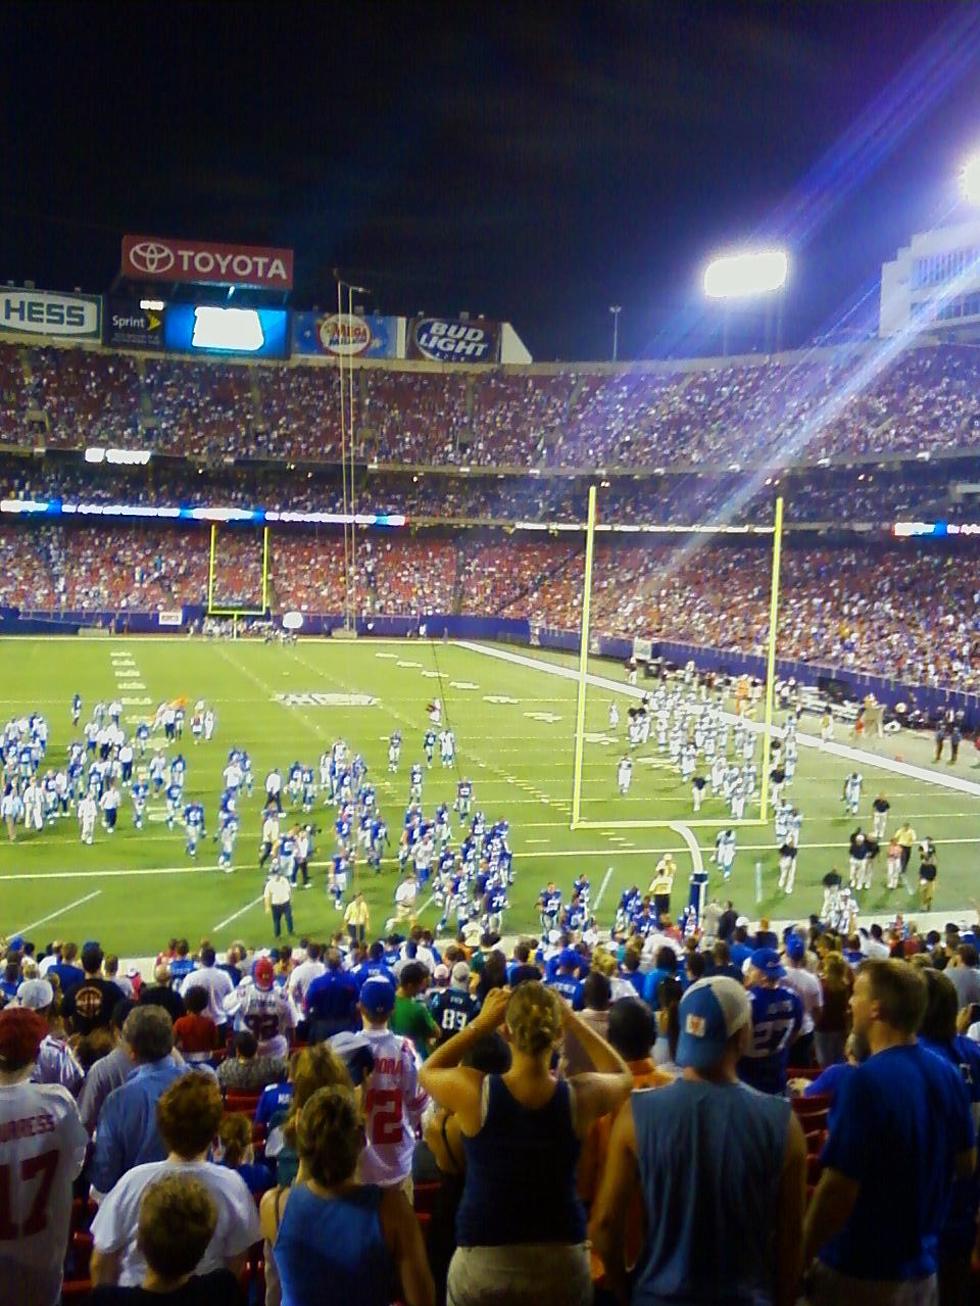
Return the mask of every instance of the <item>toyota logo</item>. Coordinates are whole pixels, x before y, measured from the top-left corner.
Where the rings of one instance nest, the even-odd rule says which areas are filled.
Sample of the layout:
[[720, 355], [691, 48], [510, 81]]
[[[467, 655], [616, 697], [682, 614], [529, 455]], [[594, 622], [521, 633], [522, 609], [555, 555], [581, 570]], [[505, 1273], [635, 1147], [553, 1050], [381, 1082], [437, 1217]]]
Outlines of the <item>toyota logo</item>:
[[156, 275], [167, 271], [174, 265], [175, 257], [171, 248], [165, 244], [149, 241], [134, 244], [129, 251], [129, 258], [134, 267], [150, 275]]

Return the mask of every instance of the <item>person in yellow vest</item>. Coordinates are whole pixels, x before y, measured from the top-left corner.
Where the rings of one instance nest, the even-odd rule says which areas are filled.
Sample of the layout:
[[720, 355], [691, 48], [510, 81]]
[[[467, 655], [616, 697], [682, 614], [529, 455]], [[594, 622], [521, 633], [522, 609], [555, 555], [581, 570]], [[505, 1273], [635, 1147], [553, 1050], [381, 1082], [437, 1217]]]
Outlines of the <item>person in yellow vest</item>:
[[362, 892], [358, 892], [346, 908], [344, 915], [344, 923], [347, 929], [351, 942], [355, 945], [364, 943], [370, 927], [370, 914], [368, 905]]
[[658, 915], [670, 914], [670, 898], [677, 869], [676, 862], [670, 853], [663, 855], [656, 865], [653, 878], [650, 884], [648, 892], [653, 896], [655, 909]]

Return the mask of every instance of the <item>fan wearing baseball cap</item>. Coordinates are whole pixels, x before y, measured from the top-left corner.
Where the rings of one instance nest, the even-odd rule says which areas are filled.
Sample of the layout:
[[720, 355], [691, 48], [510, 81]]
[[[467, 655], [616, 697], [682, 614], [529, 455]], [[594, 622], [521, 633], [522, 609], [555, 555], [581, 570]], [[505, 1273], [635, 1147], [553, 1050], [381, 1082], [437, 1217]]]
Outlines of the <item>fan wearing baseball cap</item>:
[[41, 1306], [53, 1306], [60, 1300], [64, 1251], [67, 1242], [73, 1183], [83, 1166], [88, 1138], [70, 1093], [60, 1085], [30, 1083], [47, 1025], [38, 1012], [22, 1007], [9, 1007], [0, 1013], [0, 1170], [9, 1178], [5, 1190], [4, 1221], [17, 1232], [0, 1242], [0, 1294], [3, 1300]]
[[361, 1158], [361, 1176], [363, 1181], [386, 1187], [409, 1183], [415, 1144], [415, 1131], [428, 1100], [427, 1094], [418, 1085], [419, 1060], [412, 1041], [391, 1032], [387, 1023], [395, 1007], [396, 993], [394, 985], [382, 974], [369, 975], [361, 987], [359, 1005], [365, 1039], [374, 1058], [374, 1067], [364, 1101], [366, 1146]]
[[[668, 1087], [636, 1091], [614, 1124], [603, 1181], [590, 1225], [593, 1242], [606, 1267], [608, 1285], [620, 1300], [641, 1303], [682, 1300], [690, 1306], [711, 1306], [723, 1300], [787, 1306], [795, 1300], [800, 1278], [806, 1154], [802, 1130], [785, 1099], [752, 1091], [739, 1081], [737, 1068], [752, 1038], [752, 1000], [743, 987], [730, 977], [714, 976], [698, 981], [685, 992], [679, 1007], [680, 1030], [676, 1058], [683, 1075]], [[636, 1193], [645, 1207], [646, 1234], [628, 1293], [624, 1247], [625, 1215]]]
[[235, 1031], [249, 1030], [257, 1039], [259, 1057], [286, 1057], [289, 1047], [288, 1036], [296, 1022], [295, 1012], [286, 990], [275, 983], [275, 966], [269, 957], [260, 957], [254, 964], [251, 977], [246, 976], [236, 990], [225, 999], [223, 1006], [228, 1015], [235, 1016]]
[[764, 1093], [785, 1094], [787, 1087], [787, 1067], [790, 1048], [799, 1035], [803, 1021], [803, 1005], [798, 994], [781, 983], [786, 973], [778, 953], [774, 948], [762, 947], [751, 953], [746, 970], [746, 982], [751, 1000], [752, 1022], [752, 1038], [746, 1051], [739, 1063], [738, 1074], [744, 1082]]

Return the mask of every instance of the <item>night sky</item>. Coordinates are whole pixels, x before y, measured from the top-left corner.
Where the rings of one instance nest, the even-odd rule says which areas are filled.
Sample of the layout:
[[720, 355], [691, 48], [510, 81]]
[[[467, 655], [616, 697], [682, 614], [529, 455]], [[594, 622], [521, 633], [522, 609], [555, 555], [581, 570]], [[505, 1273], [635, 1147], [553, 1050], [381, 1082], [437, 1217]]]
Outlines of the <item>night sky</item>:
[[740, 238], [775, 238], [791, 245], [795, 272], [785, 300], [783, 340], [796, 345], [843, 324], [861, 330], [873, 321], [879, 265], [917, 230], [954, 217], [955, 172], [965, 152], [980, 147], [980, 6], [901, 2], [803, 4], [518, 0], [479, 4], [373, 0], [340, 4], [5, 4], [2, 15], [3, 69], [0, 75], [0, 279], [33, 278], [40, 287], [106, 290], [118, 268], [120, 238], [125, 231], [291, 246], [297, 251], [296, 305], [331, 302], [333, 267], [371, 288], [380, 311], [472, 312], [512, 321], [537, 359], [608, 357], [613, 303], [622, 305], [621, 357], [701, 354], [718, 346], [718, 318], [697, 297], [703, 257]]

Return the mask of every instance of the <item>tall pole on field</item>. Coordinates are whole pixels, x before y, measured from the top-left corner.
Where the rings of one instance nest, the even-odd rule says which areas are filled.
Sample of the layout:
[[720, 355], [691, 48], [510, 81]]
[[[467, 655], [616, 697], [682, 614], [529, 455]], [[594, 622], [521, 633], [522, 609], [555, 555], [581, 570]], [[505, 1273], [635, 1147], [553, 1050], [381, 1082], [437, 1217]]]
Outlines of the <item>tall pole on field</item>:
[[778, 496], [775, 505], [769, 623], [765, 696], [762, 768], [760, 804], [760, 820], [767, 821], [769, 801], [769, 777], [771, 757], [771, 743], [773, 720], [780, 582], [780, 575], [784, 501], [782, 496]]
[[571, 827], [575, 829], [581, 818], [581, 804], [582, 774], [584, 758], [584, 735], [589, 646], [590, 620], [596, 513], [596, 487], [593, 483], [589, 488], [582, 608], [574, 759]]

